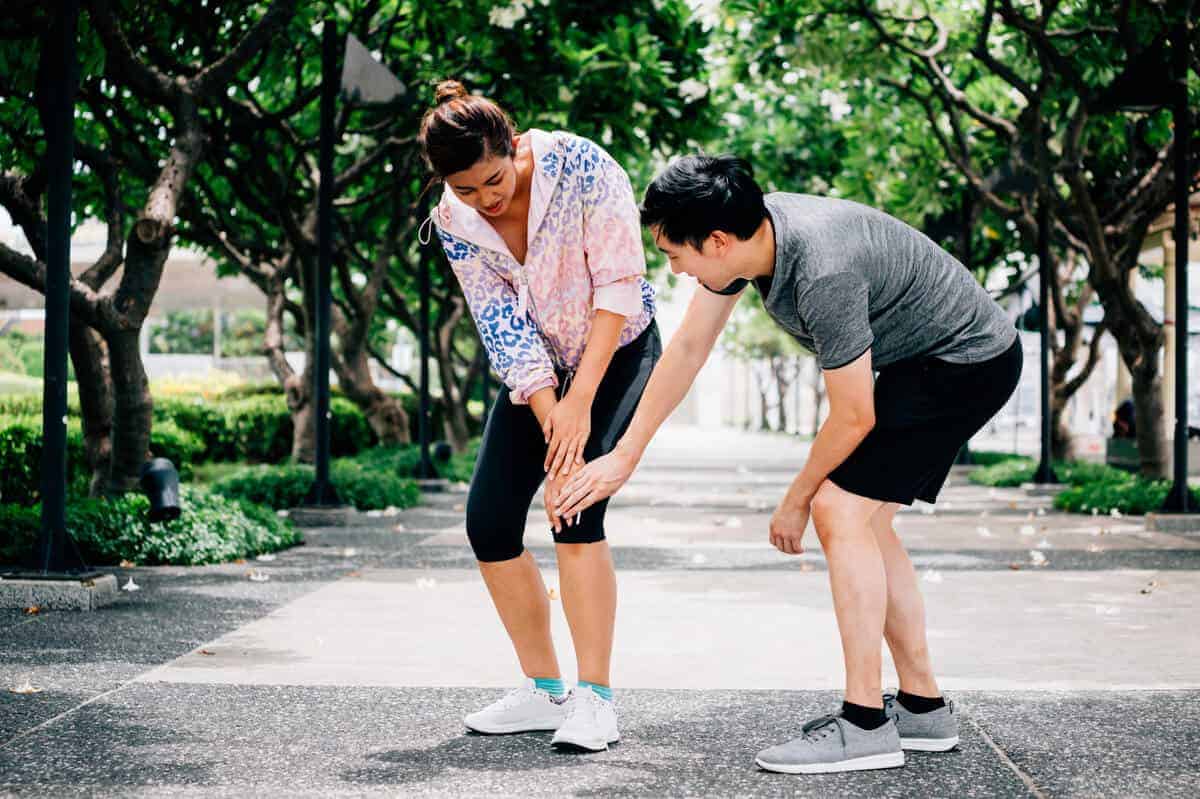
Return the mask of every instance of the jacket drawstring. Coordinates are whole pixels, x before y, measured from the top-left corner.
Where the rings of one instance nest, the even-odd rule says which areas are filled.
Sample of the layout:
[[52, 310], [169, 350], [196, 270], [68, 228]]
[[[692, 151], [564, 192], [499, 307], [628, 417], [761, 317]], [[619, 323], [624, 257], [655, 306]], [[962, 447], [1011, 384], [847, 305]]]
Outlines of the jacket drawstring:
[[434, 215], [436, 208], [430, 210], [426, 218], [421, 224], [418, 230], [418, 240], [421, 245], [426, 245], [431, 241], [434, 222]]

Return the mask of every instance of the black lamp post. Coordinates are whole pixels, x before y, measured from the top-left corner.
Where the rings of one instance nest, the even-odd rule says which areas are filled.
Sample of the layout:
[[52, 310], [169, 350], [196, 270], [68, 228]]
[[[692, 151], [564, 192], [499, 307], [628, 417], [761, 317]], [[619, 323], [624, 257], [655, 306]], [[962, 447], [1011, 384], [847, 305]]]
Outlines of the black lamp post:
[[[322, 83], [320, 101], [320, 125], [318, 211], [318, 252], [317, 273], [313, 282], [315, 289], [315, 323], [316, 345], [314, 377], [315, 419], [315, 477], [306, 499], [306, 505], [320, 507], [339, 506], [340, 499], [330, 476], [331, 423], [329, 374], [331, 362], [330, 342], [332, 301], [331, 292], [331, 268], [333, 256], [334, 153], [336, 142], [335, 117], [339, 91], [349, 102], [389, 104], [404, 94], [405, 88], [393, 74], [376, 61], [354, 36], [348, 34], [339, 76], [339, 37], [336, 20], [328, 17], [322, 25]], [[423, 463], [428, 461], [426, 374], [425, 360], [427, 356], [427, 278], [422, 281], [422, 396]]]
[[74, 102], [78, 80], [78, 68], [76, 42], [79, 0], [62, 1], [48, 31], [42, 37], [35, 98], [46, 138], [45, 164], [47, 173], [48, 215], [45, 299], [45, 333], [41, 478], [41, 528], [37, 542], [24, 564], [27, 569], [5, 575], [11, 578], [76, 579], [97, 576], [85, 563], [66, 527], [66, 452], [70, 263], [70, 253], [74, 127]]
[[1189, 513], [1198, 511], [1188, 486], [1188, 397], [1189, 301], [1188, 283], [1190, 206], [1189, 185], [1191, 175], [1189, 157], [1191, 138], [1187, 83], [1189, 44], [1187, 11], [1173, 33], [1173, 113], [1175, 148], [1175, 204], [1174, 225], [1175, 259], [1175, 417], [1173, 447], [1173, 485], [1161, 510], [1171, 513]]

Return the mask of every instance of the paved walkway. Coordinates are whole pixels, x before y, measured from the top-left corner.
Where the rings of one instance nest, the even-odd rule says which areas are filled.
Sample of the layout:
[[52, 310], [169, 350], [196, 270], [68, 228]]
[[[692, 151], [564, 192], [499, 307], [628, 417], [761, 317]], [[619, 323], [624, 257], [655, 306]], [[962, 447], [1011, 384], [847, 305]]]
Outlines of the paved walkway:
[[[0, 612], [0, 688], [31, 683], [39, 694], [0, 693], [0, 794], [53, 796], [120, 792], [127, 795], [682, 796], [1200, 796], [1200, 539], [1146, 532], [1139, 520], [1065, 516], [1021, 492], [974, 487], [956, 474], [939, 507], [904, 511], [898, 520], [926, 590], [932, 647], [942, 680], [965, 713], [963, 744], [944, 755], [912, 755], [903, 771], [792, 778], [757, 771], [752, 757], [759, 748], [795, 735], [801, 721], [836, 707], [843, 672], [820, 547], [798, 559], [779, 554], [765, 543], [769, 513], [805, 456], [805, 445], [780, 437], [668, 428], [609, 515], [621, 593], [614, 671], [624, 738], [610, 753], [585, 757], [555, 754], [544, 735], [493, 738], [463, 735], [460, 718], [514, 682], [518, 666], [474, 566], [462, 526], [463, 494], [450, 494], [395, 517], [366, 516], [356, 528], [310, 530], [307, 544], [261, 563], [117, 570], [142, 588], [95, 614]], [[557, 588], [552, 547], [541, 516], [532, 514], [526, 540]], [[575, 665], [560, 604], [553, 603], [555, 632], [566, 676]], [[251, 567], [270, 575], [267, 583], [248, 580]]]

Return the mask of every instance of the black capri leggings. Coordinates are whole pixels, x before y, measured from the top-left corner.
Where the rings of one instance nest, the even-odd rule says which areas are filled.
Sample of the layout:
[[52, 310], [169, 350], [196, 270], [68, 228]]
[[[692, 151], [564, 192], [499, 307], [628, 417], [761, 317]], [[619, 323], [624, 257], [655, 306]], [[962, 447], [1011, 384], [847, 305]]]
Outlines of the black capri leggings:
[[[507, 389], [503, 389], [492, 406], [485, 428], [468, 498], [466, 524], [468, 537], [477, 560], [485, 562], [505, 561], [521, 555], [528, 510], [546, 474], [543, 469], [547, 448], [539, 423], [529, 406], [513, 406]], [[639, 337], [616, 351], [598, 389], [591, 409], [591, 434], [583, 452], [588, 462], [611, 451], [628, 426], [653, 369], [663, 350], [655, 321]], [[552, 534], [555, 543], [591, 543], [603, 540], [607, 499], [583, 511], [579, 523]]]

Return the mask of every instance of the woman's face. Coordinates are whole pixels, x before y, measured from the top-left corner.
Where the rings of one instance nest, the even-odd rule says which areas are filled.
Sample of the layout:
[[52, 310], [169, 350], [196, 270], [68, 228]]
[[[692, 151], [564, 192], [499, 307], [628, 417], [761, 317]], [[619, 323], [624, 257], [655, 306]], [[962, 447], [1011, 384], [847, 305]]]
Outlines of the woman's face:
[[492, 217], [500, 216], [508, 209], [517, 188], [517, 172], [514, 160], [511, 156], [498, 157], [486, 152], [484, 157], [469, 168], [446, 176], [445, 181], [461, 200], [485, 216]]

